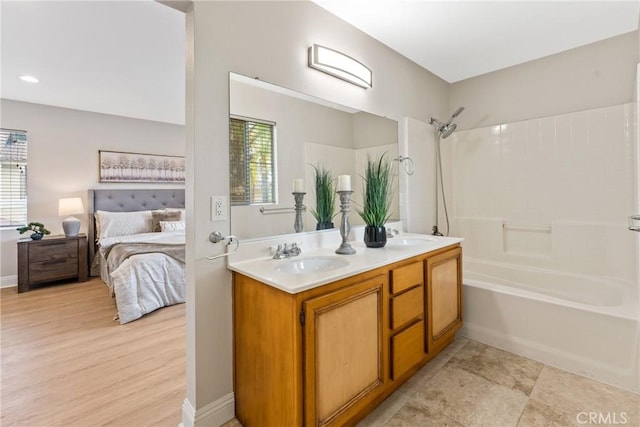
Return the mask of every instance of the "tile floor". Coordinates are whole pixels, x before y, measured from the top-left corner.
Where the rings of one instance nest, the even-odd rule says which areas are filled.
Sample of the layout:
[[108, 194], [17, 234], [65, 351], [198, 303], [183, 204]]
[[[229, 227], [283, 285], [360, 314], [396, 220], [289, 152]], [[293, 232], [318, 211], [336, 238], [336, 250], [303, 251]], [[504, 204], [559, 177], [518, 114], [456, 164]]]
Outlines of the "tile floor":
[[[470, 340], [459, 338], [417, 373], [379, 406], [376, 410], [359, 423], [357, 427], [379, 427], [476, 426], [497, 427], [510, 426], [527, 427], [550, 426], [640, 426], [640, 395], [610, 386], [504, 351]], [[236, 419], [224, 425], [228, 427], [242, 427]]]

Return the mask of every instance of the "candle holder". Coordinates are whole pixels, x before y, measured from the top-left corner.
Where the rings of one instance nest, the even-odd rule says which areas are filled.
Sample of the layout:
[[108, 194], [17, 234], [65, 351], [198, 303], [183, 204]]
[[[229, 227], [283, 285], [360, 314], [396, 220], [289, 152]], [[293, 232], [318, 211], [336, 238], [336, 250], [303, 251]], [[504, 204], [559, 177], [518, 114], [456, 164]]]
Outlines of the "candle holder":
[[350, 229], [349, 215], [350, 209], [350, 198], [353, 191], [337, 191], [340, 199], [340, 205], [342, 216], [340, 229], [340, 233], [342, 237], [342, 242], [339, 248], [334, 252], [337, 254], [341, 254], [346, 255], [355, 254], [356, 252], [351, 246], [348, 240]]
[[302, 212], [304, 209], [303, 201], [305, 192], [293, 192], [294, 199], [295, 203], [295, 214], [294, 229], [297, 234], [303, 230], [303, 225]]

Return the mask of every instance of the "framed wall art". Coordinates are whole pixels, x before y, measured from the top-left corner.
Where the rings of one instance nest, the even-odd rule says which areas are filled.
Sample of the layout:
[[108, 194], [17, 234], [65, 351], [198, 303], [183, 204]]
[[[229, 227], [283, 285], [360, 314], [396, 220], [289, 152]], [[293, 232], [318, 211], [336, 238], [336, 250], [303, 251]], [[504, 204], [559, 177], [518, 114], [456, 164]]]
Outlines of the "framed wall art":
[[115, 182], [124, 183], [185, 183], [185, 158], [180, 156], [159, 155], [124, 152], [107, 151], [99, 150], [99, 181], [103, 183], [111, 183]]

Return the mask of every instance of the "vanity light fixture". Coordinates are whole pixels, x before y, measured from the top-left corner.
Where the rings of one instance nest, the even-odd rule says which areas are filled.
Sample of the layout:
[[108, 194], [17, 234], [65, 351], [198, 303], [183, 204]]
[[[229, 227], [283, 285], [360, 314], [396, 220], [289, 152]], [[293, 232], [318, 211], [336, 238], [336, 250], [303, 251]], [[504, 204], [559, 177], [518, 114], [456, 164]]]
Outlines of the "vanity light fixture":
[[363, 64], [355, 59], [338, 51], [314, 43], [308, 50], [308, 66], [366, 89], [372, 87], [372, 71]]
[[19, 77], [21, 80], [30, 83], [37, 83], [40, 81], [36, 77], [28, 75], [23, 75]]

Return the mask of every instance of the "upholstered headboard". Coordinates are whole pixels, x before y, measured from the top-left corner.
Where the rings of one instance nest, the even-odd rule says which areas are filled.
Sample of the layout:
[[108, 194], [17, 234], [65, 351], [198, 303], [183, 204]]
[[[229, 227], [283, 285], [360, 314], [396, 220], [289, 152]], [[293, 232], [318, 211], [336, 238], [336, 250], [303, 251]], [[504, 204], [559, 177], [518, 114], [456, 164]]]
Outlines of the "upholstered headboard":
[[89, 228], [88, 232], [89, 242], [89, 258], [90, 262], [93, 260], [96, 248], [96, 244], [95, 240], [96, 232], [94, 214], [98, 210], [114, 212], [132, 212], [146, 210], [152, 210], [168, 208], [185, 208], [185, 193], [184, 189], [95, 189], [89, 191], [88, 200]]

